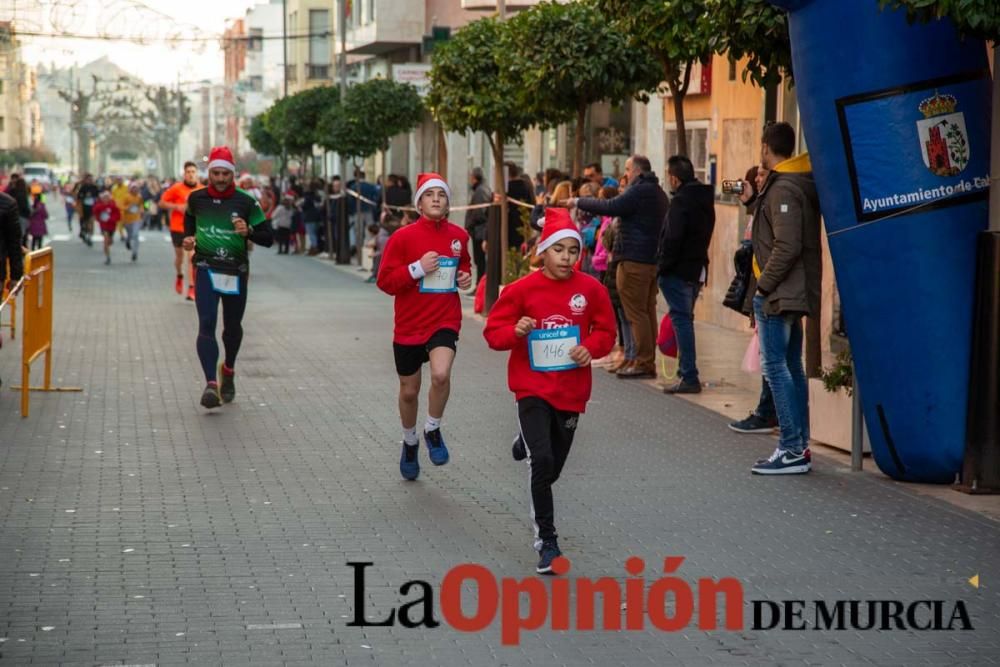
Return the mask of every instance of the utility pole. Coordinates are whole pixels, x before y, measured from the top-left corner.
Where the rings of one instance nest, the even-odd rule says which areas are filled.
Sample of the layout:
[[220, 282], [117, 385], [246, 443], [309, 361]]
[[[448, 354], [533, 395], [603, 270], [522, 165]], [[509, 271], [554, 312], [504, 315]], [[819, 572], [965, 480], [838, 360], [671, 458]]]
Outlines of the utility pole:
[[[339, 155], [341, 178], [341, 188], [340, 199], [338, 203], [338, 235], [337, 264], [350, 264], [350, 251], [348, 231], [346, 192], [347, 177], [346, 170], [346, 161], [343, 156]], [[347, 85], [346, 32], [347, 10], [346, 0], [338, 0], [340, 37], [341, 46], [338, 61], [340, 88], [340, 101], [343, 106], [345, 98]]]
[[[288, 97], [288, 60], [287, 5], [287, 0], [282, 0], [282, 35], [283, 57], [283, 97]], [[288, 157], [287, 150], [283, 143], [282, 150], [282, 163], [279, 175], [280, 190], [284, 191], [284, 180], [287, 168]], [[282, 193], [278, 193], [279, 198]]]

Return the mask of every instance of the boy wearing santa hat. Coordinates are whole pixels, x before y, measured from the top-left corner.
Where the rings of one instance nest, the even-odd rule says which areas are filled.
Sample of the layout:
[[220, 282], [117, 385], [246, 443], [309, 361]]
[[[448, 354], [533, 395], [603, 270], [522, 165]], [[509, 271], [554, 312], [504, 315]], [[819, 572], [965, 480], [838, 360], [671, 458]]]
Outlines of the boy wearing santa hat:
[[[232, 401], [235, 396], [235, 362], [243, 338], [242, 319], [246, 307], [249, 264], [248, 241], [269, 248], [273, 241], [272, 230], [260, 205], [253, 196], [234, 185], [235, 165], [231, 151], [226, 147], [216, 147], [211, 150], [208, 166], [209, 186], [190, 193], [185, 211], [183, 249], [194, 251], [193, 262], [195, 269], [195, 300], [199, 321], [197, 350], [207, 384], [201, 399], [201, 406], [211, 409]], [[224, 362], [218, 370], [219, 347], [215, 335], [220, 301], [223, 315], [222, 339], [225, 350]]]
[[559, 477], [572, 445], [580, 413], [584, 412], [591, 393], [591, 359], [605, 356], [612, 350], [616, 336], [616, 321], [607, 290], [595, 279], [574, 269], [582, 248], [581, 235], [566, 209], [551, 207], [545, 211], [545, 223], [536, 250], [543, 262], [542, 269], [506, 286], [487, 319], [484, 335], [491, 349], [511, 351], [508, 367], [508, 384], [516, 399], [520, 432], [513, 445], [514, 460], [527, 459], [530, 472], [531, 515], [534, 529], [534, 549], [540, 553], [536, 571], [545, 575], [553, 572], [552, 561], [561, 554], [555, 529], [552, 486]]
[[376, 283], [383, 292], [395, 297], [395, 319], [393, 343], [395, 363], [400, 382], [399, 407], [403, 433], [400, 472], [404, 479], [412, 481], [419, 476], [419, 441], [416, 429], [422, 365], [429, 362], [431, 378], [428, 414], [423, 430], [430, 460], [435, 465], [443, 465], [449, 461], [449, 453], [439, 428], [450, 392], [450, 377], [463, 315], [457, 289], [468, 290], [472, 282], [468, 247], [469, 237], [465, 230], [447, 220], [450, 190], [443, 178], [435, 173], [419, 174], [413, 202], [421, 217], [391, 235], [383, 253]]

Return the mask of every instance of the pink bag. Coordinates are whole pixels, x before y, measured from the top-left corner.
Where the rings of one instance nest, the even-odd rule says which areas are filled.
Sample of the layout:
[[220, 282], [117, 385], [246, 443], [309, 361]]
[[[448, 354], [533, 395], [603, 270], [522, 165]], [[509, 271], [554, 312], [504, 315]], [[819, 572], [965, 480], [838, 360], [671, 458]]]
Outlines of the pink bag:
[[664, 315], [661, 321], [657, 341], [658, 348], [664, 355], [675, 358], [678, 356], [678, 348], [676, 336], [672, 323], [668, 315]]
[[746, 350], [742, 363], [741, 369], [749, 373], [760, 373], [761, 369], [760, 350], [759, 339], [757, 331], [755, 330]]

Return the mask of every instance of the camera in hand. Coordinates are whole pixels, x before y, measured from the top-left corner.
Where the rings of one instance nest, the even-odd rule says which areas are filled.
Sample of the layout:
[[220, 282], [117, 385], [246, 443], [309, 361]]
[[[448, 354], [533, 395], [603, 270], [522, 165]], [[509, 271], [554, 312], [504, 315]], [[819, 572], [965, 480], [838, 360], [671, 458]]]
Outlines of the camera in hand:
[[737, 195], [741, 195], [744, 190], [744, 185], [742, 181], [738, 180], [722, 180], [722, 191], [724, 194]]

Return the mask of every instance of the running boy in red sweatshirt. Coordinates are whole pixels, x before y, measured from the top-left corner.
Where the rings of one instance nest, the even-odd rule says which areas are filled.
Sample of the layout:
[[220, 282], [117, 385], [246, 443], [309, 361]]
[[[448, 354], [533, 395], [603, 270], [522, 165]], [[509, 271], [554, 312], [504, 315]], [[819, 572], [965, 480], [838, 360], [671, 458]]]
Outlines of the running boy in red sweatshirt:
[[536, 568], [537, 573], [552, 573], [552, 560], [561, 555], [555, 530], [552, 486], [559, 477], [571, 448], [580, 413], [584, 413], [592, 388], [591, 359], [606, 356], [613, 347], [616, 336], [616, 322], [607, 290], [593, 277], [574, 270], [583, 243], [580, 234], [566, 209], [548, 208], [537, 252], [544, 261], [542, 269], [507, 286], [489, 314], [483, 335], [492, 349], [511, 351], [508, 367], [508, 384], [516, 399], [520, 435], [514, 440], [513, 453], [515, 460], [527, 459], [530, 471], [531, 513], [534, 526], [534, 548], [541, 554]]
[[400, 473], [405, 480], [415, 480], [419, 474], [419, 442], [416, 430], [422, 364], [430, 362], [431, 386], [428, 398], [428, 414], [424, 428], [424, 439], [433, 465], [445, 465], [450, 457], [440, 430], [441, 422], [450, 392], [450, 377], [462, 320], [462, 313], [458, 289], [466, 290], [471, 287], [470, 256], [468, 250], [469, 237], [465, 230], [447, 220], [450, 190], [443, 178], [435, 173], [419, 174], [413, 203], [420, 213], [419, 219], [390, 236], [384, 251], [378, 273], [377, 287], [395, 297], [394, 356], [400, 383], [399, 407], [403, 433]]

